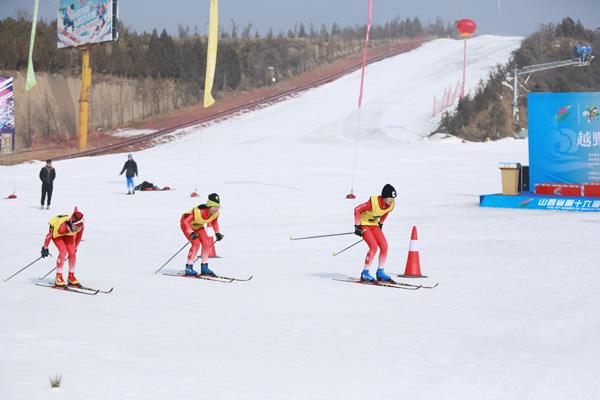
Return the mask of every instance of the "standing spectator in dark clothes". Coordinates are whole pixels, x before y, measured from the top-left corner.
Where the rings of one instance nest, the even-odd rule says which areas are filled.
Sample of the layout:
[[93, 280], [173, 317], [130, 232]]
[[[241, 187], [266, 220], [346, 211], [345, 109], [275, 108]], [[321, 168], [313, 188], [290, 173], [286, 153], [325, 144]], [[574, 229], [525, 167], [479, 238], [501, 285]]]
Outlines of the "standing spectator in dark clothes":
[[47, 204], [46, 209], [50, 209], [51, 200], [53, 189], [53, 182], [56, 176], [56, 172], [52, 165], [52, 160], [47, 160], [45, 166], [40, 170], [39, 177], [42, 182], [41, 208], [42, 209], [44, 208], [44, 204], [47, 194]]
[[126, 172], [127, 183], [128, 189], [128, 195], [135, 194], [134, 176], [138, 176], [138, 170], [137, 165], [133, 158], [131, 154], [128, 154], [128, 160], [126, 161], [120, 174], [121, 175]]

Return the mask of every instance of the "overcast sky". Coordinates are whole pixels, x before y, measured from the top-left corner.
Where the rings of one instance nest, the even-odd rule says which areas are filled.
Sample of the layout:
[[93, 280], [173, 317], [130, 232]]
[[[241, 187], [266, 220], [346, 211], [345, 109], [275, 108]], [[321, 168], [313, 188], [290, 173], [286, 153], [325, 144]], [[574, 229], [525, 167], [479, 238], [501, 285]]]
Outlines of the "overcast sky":
[[[595, 29], [600, 26], [600, 0], [374, 0], [374, 22], [383, 23], [399, 16], [403, 18], [417, 16], [425, 23], [439, 16], [448, 21], [453, 21], [458, 18], [472, 18], [479, 24], [478, 33], [490, 33], [510, 35], [525, 35], [533, 31], [542, 23], [559, 21], [566, 16], [581, 20], [587, 28]], [[264, 34], [271, 26], [277, 34], [280, 29], [285, 32], [297, 22], [304, 22], [307, 26], [312, 21], [317, 28], [323, 23], [337, 22], [342, 25], [366, 23], [368, 0], [220, 0], [221, 28], [231, 29], [230, 20], [234, 19], [240, 28], [251, 22]], [[127, 26], [139, 32], [165, 28], [172, 34], [176, 34], [178, 24], [198, 27], [201, 33], [205, 33], [208, 18], [209, 0], [119, 0], [120, 17]], [[0, 0], [0, 18], [15, 14], [17, 9], [32, 11], [34, 0]], [[40, 16], [45, 19], [55, 18], [57, 0], [40, 0]]]

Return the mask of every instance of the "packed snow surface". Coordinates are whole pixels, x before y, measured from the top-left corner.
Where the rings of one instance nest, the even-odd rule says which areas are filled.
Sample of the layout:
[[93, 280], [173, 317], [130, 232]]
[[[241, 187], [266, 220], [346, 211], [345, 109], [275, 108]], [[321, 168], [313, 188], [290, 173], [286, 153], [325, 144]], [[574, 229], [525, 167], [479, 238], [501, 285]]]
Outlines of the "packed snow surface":
[[119, 129], [111, 133], [112, 136], [124, 138], [129, 138], [139, 136], [146, 134], [149, 134], [155, 132], [155, 130], [149, 129]]
[[[597, 399], [600, 388], [600, 341], [598, 244], [598, 215], [478, 208], [478, 194], [500, 191], [499, 162], [527, 161], [527, 141], [505, 140], [492, 143], [466, 143], [442, 139], [418, 140], [430, 133], [431, 97], [462, 75], [462, 41], [437, 40], [409, 53], [369, 66], [360, 129], [354, 201], [344, 199], [350, 189], [358, 118], [356, 98], [360, 76], [358, 72], [290, 100], [194, 132], [182, 138], [135, 154], [141, 179], [176, 190], [126, 195], [125, 178], [118, 176], [126, 154], [56, 162], [57, 175], [51, 211], [39, 210], [39, 162], [0, 168], [0, 183], [5, 196], [16, 186], [17, 200], [0, 200], [2, 228], [0, 275], [5, 278], [38, 256], [50, 217], [78, 208], [85, 213], [86, 231], [78, 253], [77, 275], [85, 285], [116, 289], [110, 295], [85, 296], [37, 287], [33, 283], [54, 266], [55, 257], [41, 261], [8, 282], [0, 284], [0, 399], [328, 399]], [[396, 208], [383, 227], [391, 247], [386, 272], [403, 273], [412, 225], [418, 226], [422, 270], [430, 277], [417, 282], [440, 283], [437, 289], [410, 291], [335, 282], [332, 278], [359, 275], [367, 248], [363, 243], [334, 258], [331, 254], [358, 240], [354, 235], [293, 242], [288, 237], [353, 231], [353, 208], [390, 182], [398, 191]], [[203, 202], [210, 192], [219, 192], [222, 202], [221, 230], [226, 238], [216, 246], [220, 259], [211, 260], [211, 268], [225, 276], [254, 277], [251, 282], [227, 284], [155, 275], [154, 271], [186, 242], [179, 228], [180, 216], [200, 201], [189, 196], [196, 186]], [[469, 40], [469, 89], [519, 46], [521, 38], [484, 36]], [[182, 252], [164, 270], [183, 270], [186, 258]], [[49, 377], [62, 375], [61, 389], [50, 389]]]

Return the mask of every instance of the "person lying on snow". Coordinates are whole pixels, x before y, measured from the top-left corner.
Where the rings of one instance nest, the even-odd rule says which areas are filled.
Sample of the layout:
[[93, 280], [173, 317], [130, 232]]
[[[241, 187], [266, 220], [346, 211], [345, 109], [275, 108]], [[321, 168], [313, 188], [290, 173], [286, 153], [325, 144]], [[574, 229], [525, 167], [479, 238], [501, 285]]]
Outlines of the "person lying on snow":
[[159, 191], [170, 190], [170, 187], [166, 186], [161, 189], [160, 187], [156, 186], [152, 183], [145, 181], [143, 181], [143, 182], [135, 187], [136, 192], [137, 191]]

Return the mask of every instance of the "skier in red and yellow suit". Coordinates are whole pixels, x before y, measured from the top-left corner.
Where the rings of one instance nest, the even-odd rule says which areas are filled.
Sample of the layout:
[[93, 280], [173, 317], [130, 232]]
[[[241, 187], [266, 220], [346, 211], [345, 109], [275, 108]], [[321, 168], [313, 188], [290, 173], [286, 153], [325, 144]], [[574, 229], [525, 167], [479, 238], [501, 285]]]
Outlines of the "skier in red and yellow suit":
[[[76, 263], [76, 253], [84, 231], [84, 216], [76, 207], [72, 215], [60, 215], [56, 216], [49, 221], [49, 231], [45, 239], [41, 252], [43, 259], [49, 255], [48, 246], [52, 240], [58, 249], [59, 253], [56, 266], [57, 272], [55, 282], [55, 286], [67, 286], [67, 284], [77, 286], [79, 283], [74, 274]], [[63, 280], [63, 264], [68, 253], [69, 272], [67, 282]]]
[[181, 218], [180, 225], [183, 232], [187, 239], [191, 242], [192, 246], [189, 252], [185, 270], [185, 274], [191, 276], [195, 276], [199, 273], [193, 269], [193, 264], [200, 246], [202, 247], [201, 254], [202, 261], [200, 275], [216, 276], [214, 272], [210, 270], [208, 266], [209, 250], [212, 245], [205, 230], [205, 225], [212, 226], [217, 241], [223, 240], [224, 236], [220, 232], [218, 222], [218, 218], [220, 214], [220, 199], [218, 194], [214, 193], [209, 195], [207, 203], [194, 208], [188, 212], [183, 214]]
[[[365, 261], [364, 268], [361, 274], [361, 280], [370, 282], [381, 281], [391, 281], [391, 277], [384, 272], [385, 261], [387, 257], [388, 245], [382, 230], [383, 224], [390, 212], [394, 209], [395, 203], [396, 191], [389, 183], [384, 186], [381, 196], [373, 196], [366, 202], [356, 207], [354, 211], [355, 227], [355, 234], [362, 237], [367, 244], [369, 248]], [[376, 254], [378, 247], [380, 251], [377, 271], [375, 279], [369, 272], [369, 268]]]

